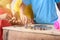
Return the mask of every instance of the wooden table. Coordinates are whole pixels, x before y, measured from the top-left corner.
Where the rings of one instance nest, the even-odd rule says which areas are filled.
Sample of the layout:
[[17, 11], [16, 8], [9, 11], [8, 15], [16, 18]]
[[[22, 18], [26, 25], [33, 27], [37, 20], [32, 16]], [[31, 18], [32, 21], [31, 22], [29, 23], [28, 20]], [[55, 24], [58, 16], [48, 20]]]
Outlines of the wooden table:
[[60, 40], [60, 31], [56, 30], [44, 30], [46, 31], [42, 30], [41, 31], [39, 30], [27, 29], [23, 27], [4, 27], [3, 30], [3, 37], [4, 39], [2, 40]]

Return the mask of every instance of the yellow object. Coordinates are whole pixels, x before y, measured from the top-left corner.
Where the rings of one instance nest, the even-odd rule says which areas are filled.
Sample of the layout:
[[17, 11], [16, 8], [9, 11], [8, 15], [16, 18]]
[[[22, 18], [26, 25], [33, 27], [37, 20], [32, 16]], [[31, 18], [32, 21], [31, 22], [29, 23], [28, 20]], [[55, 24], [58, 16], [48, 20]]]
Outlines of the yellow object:
[[12, 1], [13, 0], [0, 0], [0, 6], [1, 6], [6, 8], [7, 5], [9, 7]]
[[32, 18], [33, 20], [33, 14], [32, 7], [33, 6], [29, 5], [27, 7], [26, 5], [24, 12], [28, 18]]
[[[24, 11], [24, 12], [28, 18], [33, 18], [33, 14], [32, 10], [31, 5], [30, 5], [26, 7]], [[16, 14], [16, 16], [20, 17], [18, 16], [20, 13], [19, 9], [20, 11], [20, 6], [22, 2], [22, 0], [16, 0], [16, 2], [14, 6], [14, 11], [18, 12]]]
[[19, 12], [21, 3], [22, 3], [22, 0], [16, 0], [16, 2], [14, 6], [14, 11]]
[[14, 4], [15, 5], [12, 5], [14, 12], [17, 12], [14, 14], [17, 19], [20, 19], [20, 5], [22, 4], [22, 0], [12, 0], [15, 1]]
[[4, 12], [8, 14], [10, 16], [11, 15], [12, 17], [11, 8], [10, 10], [10, 5], [12, 1], [13, 0], [0, 0], [0, 7], [3, 11], [4, 9]]

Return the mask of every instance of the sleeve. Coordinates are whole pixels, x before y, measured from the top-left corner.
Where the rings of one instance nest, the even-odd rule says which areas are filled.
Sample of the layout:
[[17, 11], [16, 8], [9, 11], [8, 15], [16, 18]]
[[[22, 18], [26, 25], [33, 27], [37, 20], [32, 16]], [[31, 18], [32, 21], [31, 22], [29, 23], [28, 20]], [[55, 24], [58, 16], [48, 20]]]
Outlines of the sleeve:
[[55, 0], [56, 3], [59, 3], [60, 1], [60, 0]]
[[26, 6], [27, 5], [31, 4], [31, 0], [23, 0], [23, 2]]

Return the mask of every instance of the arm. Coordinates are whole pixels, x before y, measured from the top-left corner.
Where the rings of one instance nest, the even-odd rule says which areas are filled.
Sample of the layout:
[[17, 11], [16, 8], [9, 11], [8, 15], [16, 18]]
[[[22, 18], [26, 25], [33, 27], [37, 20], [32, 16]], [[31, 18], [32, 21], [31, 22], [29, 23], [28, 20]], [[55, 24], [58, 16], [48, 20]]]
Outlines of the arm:
[[31, 0], [22, 0], [22, 3], [20, 7], [21, 11], [24, 11], [25, 7], [31, 4]]
[[[24, 14], [24, 9], [25, 9], [26, 5], [22, 3], [21, 7], [20, 7], [20, 17], [21, 17], [21, 19], [23, 21], [23, 23], [25, 23], [25, 24], [31, 24], [34, 23], [33, 19], [29, 18]], [[24, 18], [22, 19], [22, 16], [24, 16]], [[24, 20], [23, 20], [24, 19]]]
[[22, 3], [20, 7], [20, 17], [21, 23], [25, 25], [26, 23], [27, 25], [27, 17], [24, 13], [24, 8], [25, 10], [26, 5]]
[[23, 2], [20, 7], [20, 15], [21, 19], [20, 17], [22, 23], [24, 24], [28, 24], [28, 20], [30, 24], [31, 23], [31, 19], [30, 19], [25, 15], [24, 11], [26, 7], [27, 6], [31, 4], [31, 0], [22, 0]]
[[26, 6], [23, 2], [20, 7], [20, 14], [24, 14], [24, 10]]

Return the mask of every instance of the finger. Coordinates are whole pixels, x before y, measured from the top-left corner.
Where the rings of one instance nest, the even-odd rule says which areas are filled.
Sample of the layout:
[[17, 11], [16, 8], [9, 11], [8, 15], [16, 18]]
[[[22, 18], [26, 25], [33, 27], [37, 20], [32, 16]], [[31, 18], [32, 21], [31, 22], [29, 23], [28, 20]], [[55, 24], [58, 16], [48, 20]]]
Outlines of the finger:
[[21, 15], [21, 22], [24, 24], [28, 23], [27, 22], [27, 18], [24, 14], [22, 17]]
[[21, 19], [21, 23], [23, 23], [23, 17], [21, 17], [20, 21]]
[[20, 18], [21, 24], [23, 24], [23, 17]]
[[25, 24], [25, 17], [22, 17], [22, 23]]
[[28, 18], [26, 16], [24, 20], [25, 21], [24, 24], [27, 24], [28, 20]]
[[6, 19], [8, 20], [12, 19], [8, 16], [6, 16]]

